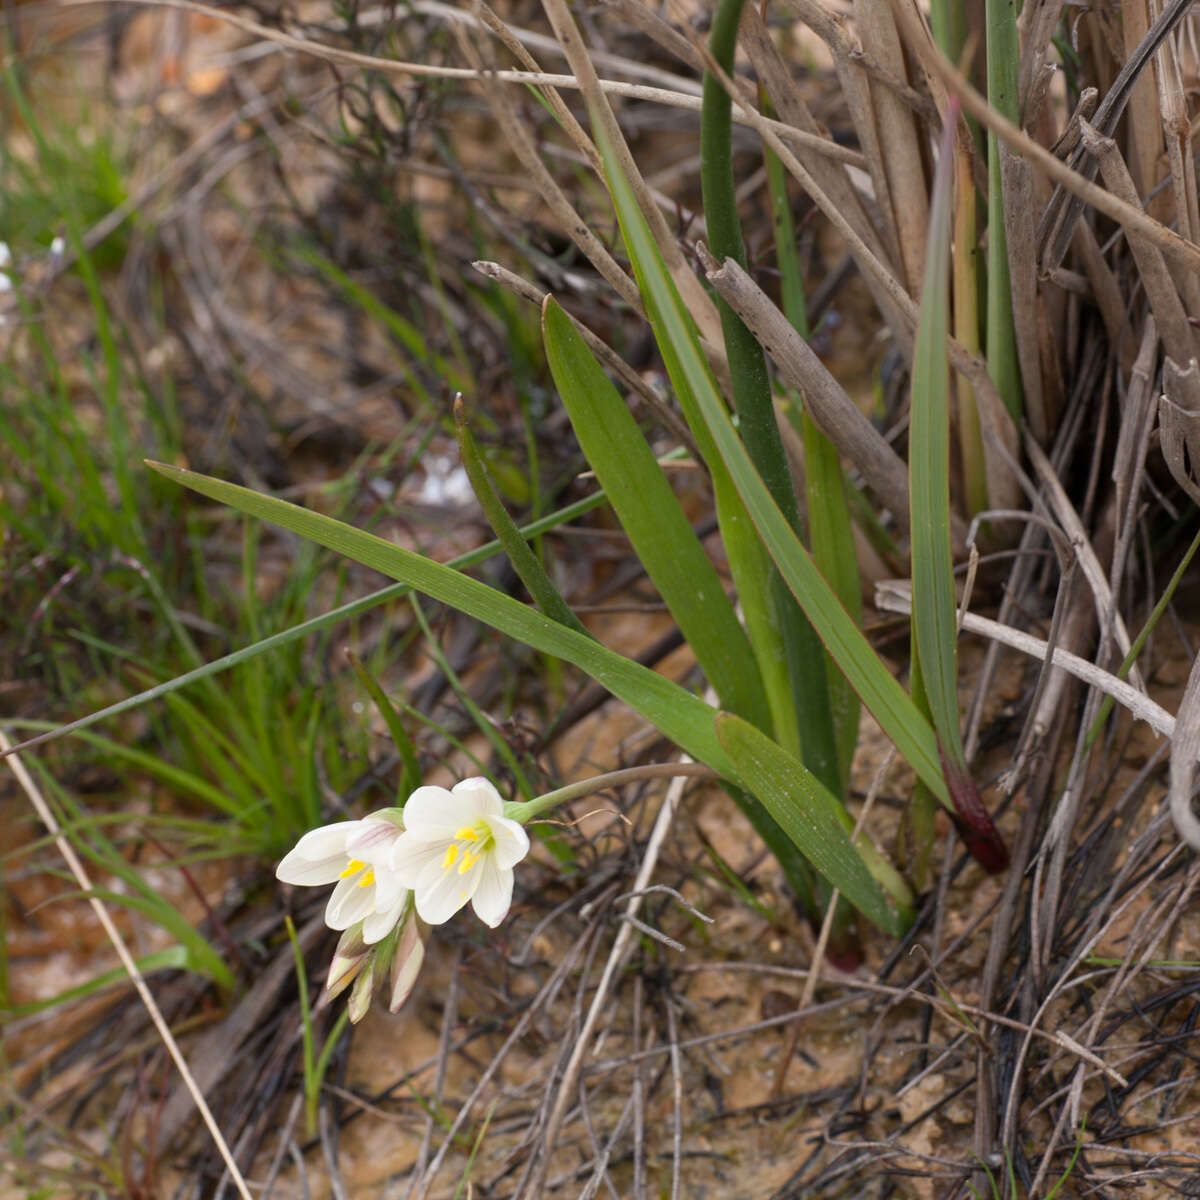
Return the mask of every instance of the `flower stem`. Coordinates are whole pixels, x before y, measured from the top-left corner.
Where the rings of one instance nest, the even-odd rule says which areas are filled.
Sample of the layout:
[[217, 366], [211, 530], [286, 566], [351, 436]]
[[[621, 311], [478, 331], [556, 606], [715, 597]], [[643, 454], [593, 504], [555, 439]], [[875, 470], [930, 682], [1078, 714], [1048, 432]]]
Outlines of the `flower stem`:
[[689, 763], [668, 763], [664, 764], [651, 764], [614, 771], [574, 783], [544, 794], [526, 802], [511, 802], [505, 805], [505, 816], [522, 823], [527, 823], [549, 809], [587, 795], [631, 782], [654, 778], [687, 776], [714, 780], [719, 778], [717, 771], [701, 764]]

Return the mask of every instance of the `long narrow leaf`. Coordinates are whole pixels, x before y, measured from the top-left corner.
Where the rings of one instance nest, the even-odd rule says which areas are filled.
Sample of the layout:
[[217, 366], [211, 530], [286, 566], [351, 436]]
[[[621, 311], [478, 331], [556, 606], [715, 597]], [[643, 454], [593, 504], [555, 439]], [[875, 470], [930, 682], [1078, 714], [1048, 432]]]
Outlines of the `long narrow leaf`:
[[949, 252], [954, 121], [947, 121], [931, 212], [923, 298], [915, 348], [911, 398], [909, 467], [913, 590], [913, 629], [920, 671], [961, 832], [969, 849], [988, 870], [997, 871], [1007, 863], [1007, 852], [983, 805], [966, 763], [960, 734], [957, 692], [957, 631], [950, 524], [949, 467], [949, 370], [946, 352], [949, 302]]
[[[845, 809], [811, 772], [769, 738], [732, 714], [722, 714], [717, 720], [718, 735], [743, 780], [822, 875], [863, 914], [885, 931], [898, 935], [912, 922], [912, 909], [889, 895], [872, 875], [847, 829]], [[893, 881], [901, 890], [907, 890], [892, 872]]]
[[492, 482], [467, 422], [463, 401], [460, 394], [454, 403], [454, 420], [463, 464], [477, 499], [493, 531], [502, 545], [519, 577], [543, 613], [554, 620], [586, 636], [590, 636], [582, 623], [569, 607], [550, 579], [542, 563], [523, 537], [502, 502]]
[[[619, 180], [620, 193], [611, 181], [610, 188], [638, 285], [668, 373], [699, 452], [711, 477], [718, 523], [772, 717], [776, 738], [799, 756], [802, 752], [785, 642], [770, 593], [770, 561], [704, 421], [680, 356], [685, 344], [698, 350], [698, 335], [690, 313], [680, 305], [681, 319], [670, 326], [662, 307], [664, 293], [657, 281], [666, 278], [672, 296], [679, 295], [604, 131], [604, 123], [593, 116], [593, 126], [609, 180]], [[629, 216], [628, 203], [637, 216]]]
[[[375, 607], [407, 596], [412, 589], [406, 584], [397, 582], [218, 658], [89, 714], [28, 739], [0, 753], [0, 759], [79, 731], [132, 710], [155, 699], [167, 697], [192, 683], [204, 680], [264, 654], [295, 642], [313, 633], [326, 631], [337, 623], [350, 620]], [[528, 538], [565, 523], [597, 507], [607, 500], [600, 490], [524, 527], [522, 531]], [[501, 550], [500, 542], [492, 541], [451, 560], [447, 566], [460, 569], [484, 561]]]
[[275, 524], [378, 571], [471, 616], [536, 649], [573, 663], [631, 706], [689, 754], [730, 778], [735, 778], [730, 761], [717, 740], [713, 724], [714, 709], [669, 680], [559, 624], [514, 599], [451, 568], [328, 517], [224, 481], [165, 464], [149, 463], [152, 469], [212, 499]]
[[724, 706], [762, 729], [770, 729], [770, 714], [749, 640], [727, 598], [720, 579], [627, 406], [561, 307], [549, 296], [543, 308], [543, 334], [549, 365], [581, 446], [642, 562]]
[[699, 407], [704, 444], [699, 445], [708, 462], [705, 445], [718, 453], [769, 553], [834, 660], [888, 736], [943, 803], [950, 804], [933, 731], [855, 625], [772, 500], [731, 423], [708, 366], [690, 334], [691, 321], [670, 278], [657, 266], [649, 233], [627, 182], [615, 171], [610, 171], [608, 182], [631, 258], [645, 266], [638, 280], [648, 308], [667, 331], [687, 393], [680, 391], [681, 404], [693, 402]]
[[[717, 300], [741, 436], [749, 455], [776, 505], [798, 537], [802, 530], [795, 493], [776, 418], [766, 358], [759, 341], [723, 298]], [[824, 659], [816, 633], [775, 569], [769, 571], [767, 598], [778, 625], [790, 683], [803, 760], [831, 790], [840, 788], [841, 776]], [[719, 259], [732, 258], [745, 268], [747, 264], [733, 169], [731, 98], [716, 75], [707, 71], [704, 78], [700, 139], [700, 171], [705, 218], [711, 247]], [[708, 44], [714, 62], [727, 72], [733, 68], [741, 14], [746, 0], [718, 0]]]

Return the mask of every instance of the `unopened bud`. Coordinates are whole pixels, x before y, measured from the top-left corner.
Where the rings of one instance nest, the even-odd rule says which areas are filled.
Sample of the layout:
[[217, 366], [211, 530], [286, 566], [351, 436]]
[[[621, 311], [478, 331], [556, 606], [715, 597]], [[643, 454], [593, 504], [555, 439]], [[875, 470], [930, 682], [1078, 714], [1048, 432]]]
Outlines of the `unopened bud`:
[[350, 1021], [356, 1024], [364, 1017], [369, 1010], [374, 988], [374, 974], [375, 956], [372, 952], [368, 957], [367, 969], [360, 971], [354, 982], [348, 1002], [348, 1013]]
[[391, 965], [391, 994], [388, 1009], [395, 1014], [410, 995], [422, 965], [424, 956], [424, 944], [419, 921], [414, 911], [410, 911], [409, 916], [402, 929]]
[[370, 949], [362, 939], [362, 925], [360, 921], [342, 934], [330, 965], [326, 984], [327, 1000], [331, 1000], [337, 996], [357, 978], [370, 957]]

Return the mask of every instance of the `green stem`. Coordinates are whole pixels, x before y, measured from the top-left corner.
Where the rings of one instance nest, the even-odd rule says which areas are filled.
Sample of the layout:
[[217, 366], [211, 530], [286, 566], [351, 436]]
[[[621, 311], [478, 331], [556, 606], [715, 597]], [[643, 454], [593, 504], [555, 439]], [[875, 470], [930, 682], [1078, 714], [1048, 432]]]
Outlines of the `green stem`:
[[505, 816], [525, 824], [549, 809], [593, 793], [630, 783], [654, 778], [687, 776], [715, 780], [720, 777], [714, 770], [701, 764], [689, 763], [670, 763], [666, 764], [651, 764], [609, 772], [559, 788], [525, 802], [510, 802], [505, 805]]

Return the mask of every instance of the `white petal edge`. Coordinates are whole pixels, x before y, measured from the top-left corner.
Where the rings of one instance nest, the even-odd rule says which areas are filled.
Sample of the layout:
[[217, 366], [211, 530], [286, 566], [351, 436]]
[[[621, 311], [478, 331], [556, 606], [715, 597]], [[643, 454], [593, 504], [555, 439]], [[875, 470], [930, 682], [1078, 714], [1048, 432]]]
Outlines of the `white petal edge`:
[[393, 845], [389, 858], [389, 869], [408, 887], [412, 888], [426, 866], [431, 863], [441, 864], [447, 848], [452, 842], [452, 837], [433, 838], [414, 831], [405, 831]]
[[409, 797], [404, 807], [404, 823], [406, 832], [417, 832], [430, 837], [440, 836], [450, 840], [458, 829], [475, 823], [481, 815], [471, 797], [456, 794], [443, 788], [428, 785], [417, 788]]
[[452, 794], [472, 802], [476, 815], [475, 820], [486, 817], [500, 817], [503, 812], [503, 801], [499, 793], [489, 780], [483, 777], [470, 777], [459, 782], [452, 790]]
[[386, 866], [383, 868], [375, 867], [375, 899], [374, 903], [376, 911], [390, 908], [407, 896], [409, 889], [408, 884], [395, 872]]
[[472, 905], [477, 916], [491, 928], [497, 927], [508, 913], [512, 899], [514, 876], [512, 870], [502, 869], [490, 854], [484, 860], [477, 887], [472, 898]]
[[374, 890], [373, 886], [363, 887], [359, 886], [358, 879], [353, 877], [341, 880], [332, 893], [326, 909], [325, 920], [329, 927], [336, 930], [345, 930], [358, 921], [364, 919], [374, 911]]
[[288, 856], [295, 855], [309, 859], [322, 859], [330, 857], [335, 853], [345, 853], [348, 840], [359, 831], [362, 821], [346, 821], [316, 828], [305, 833]]
[[402, 915], [407, 898], [407, 891], [400, 900], [387, 908], [378, 908], [363, 920], [362, 931], [363, 941], [368, 945], [372, 945], [380, 941], [389, 934]]
[[346, 841], [345, 851], [349, 857], [369, 861], [376, 861], [381, 858], [385, 858], [391, 844], [402, 833], [394, 823], [383, 819], [367, 817], [358, 822], [359, 829]]
[[348, 860], [344, 854], [338, 854], [322, 859], [310, 859], [300, 856], [293, 849], [276, 867], [276, 877], [283, 882], [299, 886], [317, 886], [336, 882], [345, 868]]

